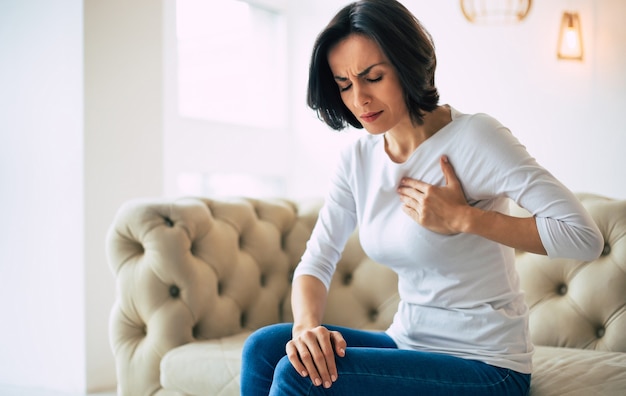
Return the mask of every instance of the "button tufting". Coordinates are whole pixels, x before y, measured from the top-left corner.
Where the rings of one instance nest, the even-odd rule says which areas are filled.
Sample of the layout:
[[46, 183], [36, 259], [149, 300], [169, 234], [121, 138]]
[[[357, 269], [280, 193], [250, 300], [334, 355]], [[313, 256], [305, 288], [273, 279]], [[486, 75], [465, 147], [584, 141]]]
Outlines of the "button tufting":
[[598, 338], [602, 338], [605, 335], [606, 331], [604, 327], [601, 327], [596, 330], [596, 335]]
[[611, 247], [608, 242], [605, 242], [604, 247], [602, 251], [601, 256], [607, 256], [611, 251]]
[[369, 317], [370, 321], [375, 322], [378, 318], [379, 313], [378, 312], [378, 311], [374, 309], [369, 312]]
[[264, 286], [265, 288], [267, 279], [266, 275], [262, 274], [261, 273], [260, 280], [260, 284], [263, 288]]
[[343, 278], [343, 285], [348, 286], [352, 281], [352, 274], [350, 273], [346, 274], [345, 274]]
[[171, 285], [169, 289], [169, 293], [172, 298], [178, 298], [180, 294], [180, 290], [178, 286], [174, 285]]
[[164, 221], [165, 223], [168, 227], [172, 227], [174, 226], [174, 222], [169, 218], [168, 217], [164, 217]]
[[562, 284], [558, 286], [557, 293], [562, 296], [566, 295], [568, 291], [568, 288], [566, 284]]

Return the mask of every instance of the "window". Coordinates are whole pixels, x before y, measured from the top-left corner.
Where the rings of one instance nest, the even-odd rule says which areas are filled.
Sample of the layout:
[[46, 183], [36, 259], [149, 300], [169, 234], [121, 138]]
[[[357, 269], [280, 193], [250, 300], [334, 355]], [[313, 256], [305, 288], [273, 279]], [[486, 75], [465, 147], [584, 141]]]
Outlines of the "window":
[[177, 0], [176, 7], [178, 62], [178, 103], [180, 116], [272, 129], [284, 127], [287, 121], [287, 88], [286, 25], [282, 14], [236, 0]]

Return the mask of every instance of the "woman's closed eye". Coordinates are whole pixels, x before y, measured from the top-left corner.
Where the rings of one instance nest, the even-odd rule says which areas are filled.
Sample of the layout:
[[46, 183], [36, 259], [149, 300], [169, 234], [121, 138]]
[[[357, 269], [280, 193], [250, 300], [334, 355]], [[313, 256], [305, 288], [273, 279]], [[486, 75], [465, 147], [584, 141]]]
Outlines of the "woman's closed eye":
[[352, 85], [353, 84], [350, 84], [346, 86], [340, 86], [340, 88], [339, 86], [340, 92], [344, 92], [350, 89]]
[[[384, 77], [380, 76], [376, 78], [365, 78], [365, 81], [369, 83], [376, 83], [382, 80], [382, 78]], [[339, 86], [340, 92], [344, 92], [348, 90], [352, 87], [352, 84], [350, 84], [343, 86]]]

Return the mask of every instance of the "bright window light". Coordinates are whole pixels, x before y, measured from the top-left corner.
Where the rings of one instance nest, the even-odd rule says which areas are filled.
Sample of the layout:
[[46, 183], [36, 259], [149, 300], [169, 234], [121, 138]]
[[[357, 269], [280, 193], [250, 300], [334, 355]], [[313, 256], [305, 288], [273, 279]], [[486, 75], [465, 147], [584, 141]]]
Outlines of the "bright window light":
[[285, 127], [287, 119], [287, 99], [286, 36], [285, 22], [282, 15], [238, 0], [177, 0], [176, 7], [178, 62], [178, 96], [179, 112], [181, 116], [234, 124], [273, 129]]
[[279, 177], [260, 175], [253, 175], [248, 173], [228, 172], [212, 172], [208, 173], [196, 172], [182, 173], [178, 175], [178, 185], [179, 195], [188, 196], [203, 196], [215, 198], [233, 197], [272, 198], [285, 196], [286, 192], [285, 180]]

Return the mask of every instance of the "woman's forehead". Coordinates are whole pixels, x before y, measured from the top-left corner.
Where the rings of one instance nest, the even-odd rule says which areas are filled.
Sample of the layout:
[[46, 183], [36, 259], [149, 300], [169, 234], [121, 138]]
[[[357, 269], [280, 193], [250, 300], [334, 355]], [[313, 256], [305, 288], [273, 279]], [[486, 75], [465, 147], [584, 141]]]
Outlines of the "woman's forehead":
[[380, 48], [376, 42], [365, 35], [351, 34], [339, 42], [328, 51], [328, 59], [329, 65], [334, 74], [339, 74], [348, 72], [351, 74], [357, 75], [362, 73], [372, 66], [389, 63]]

